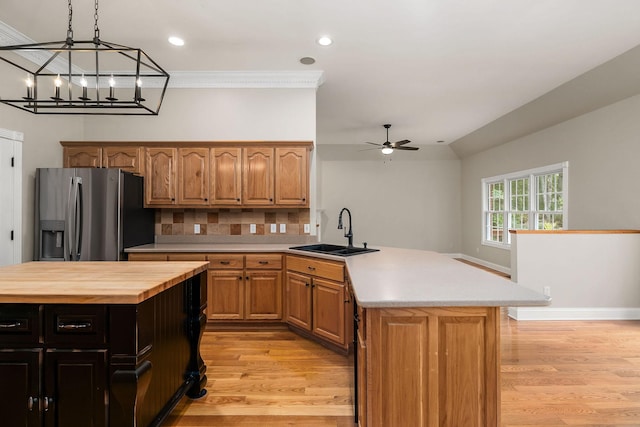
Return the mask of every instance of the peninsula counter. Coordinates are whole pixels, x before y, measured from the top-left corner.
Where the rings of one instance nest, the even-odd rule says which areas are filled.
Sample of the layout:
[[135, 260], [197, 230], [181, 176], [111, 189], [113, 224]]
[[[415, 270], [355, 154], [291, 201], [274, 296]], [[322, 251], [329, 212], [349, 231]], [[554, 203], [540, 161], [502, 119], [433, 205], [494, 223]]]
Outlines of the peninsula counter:
[[[177, 253], [184, 257], [194, 254], [209, 258], [206, 254], [227, 253], [275, 252], [285, 254], [285, 271], [290, 260], [321, 258], [344, 262], [347, 282], [352, 296], [345, 303], [354, 302], [354, 329], [357, 379], [356, 410], [359, 425], [372, 427], [407, 426], [451, 427], [470, 426], [496, 427], [500, 425], [500, 307], [543, 306], [550, 304], [550, 298], [493, 274], [431, 251], [381, 247], [380, 251], [347, 257], [311, 253], [293, 249], [281, 244], [147, 244], [129, 250], [130, 254]], [[309, 270], [314, 268], [310, 261]]]
[[198, 350], [205, 321], [206, 294], [205, 277], [208, 262], [177, 262], [164, 264], [136, 262], [32, 262], [0, 268], [0, 376], [3, 382], [0, 392], [0, 411], [3, 425], [124, 427], [131, 426], [159, 426], [183, 395], [199, 397], [205, 393], [206, 369]]

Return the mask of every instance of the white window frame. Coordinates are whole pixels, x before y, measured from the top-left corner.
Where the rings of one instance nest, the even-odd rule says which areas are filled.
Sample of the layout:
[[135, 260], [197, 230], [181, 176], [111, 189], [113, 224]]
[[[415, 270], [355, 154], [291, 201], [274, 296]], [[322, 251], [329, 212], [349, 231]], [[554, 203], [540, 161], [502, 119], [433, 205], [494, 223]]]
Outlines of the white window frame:
[[[516, 179], [529, 178], [529, 209], [527, 212], [529, 216], [529, 230], [535, 229], [535, 215], [539, 212], [537, 208], [537, 192], [536, 177], [542, 175], [553, 173], [562, 172], [562, 178], [563, 206], [562, 212], [563, 218], [563, 229], [568, 229], [568, 171], [569, 165], [568, 160], [560, 163], [532, 169], [521, 171], [481, 179], [482, 190], [481, 235], [481, 245], [490, 246], [503, 249], [510, 249], [510, 241], [508, 225], [509, 223], [510, 201], [510, 192], [509, 181]], [[503, 182], [505, 191], [504, 198], [505, 217], [503, 223], [503, 230], [504, 242], [498, 242], [487, 240], [486, 236], [487, 228], [488, 198], [487, 190], [488, 184]]]

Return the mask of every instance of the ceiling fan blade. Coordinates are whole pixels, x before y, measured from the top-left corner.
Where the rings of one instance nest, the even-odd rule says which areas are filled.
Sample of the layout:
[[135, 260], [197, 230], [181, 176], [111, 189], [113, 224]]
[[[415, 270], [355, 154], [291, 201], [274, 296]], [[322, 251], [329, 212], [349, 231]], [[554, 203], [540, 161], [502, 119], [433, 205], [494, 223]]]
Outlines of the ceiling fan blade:
[[409, 140], [405, 140], [407, 139], [399, 141], [398, 141], [391, 144], [393, 148], [412, 142]]
[[359, 152], [364, 151], [379, 150], [381, 149], [379, 148], [368, 148], [366, 149], [358, 150]]
[[366, 142], [364, 143], [378, 146], [382, 146], [382, 144], [379, 144], [370, 142]]
[[400, 150], [408, 150], [415, 151], [419, 149], [419, 147], [413, 147], [399, 146], [401, 147], [396, 147], [393, 149]]

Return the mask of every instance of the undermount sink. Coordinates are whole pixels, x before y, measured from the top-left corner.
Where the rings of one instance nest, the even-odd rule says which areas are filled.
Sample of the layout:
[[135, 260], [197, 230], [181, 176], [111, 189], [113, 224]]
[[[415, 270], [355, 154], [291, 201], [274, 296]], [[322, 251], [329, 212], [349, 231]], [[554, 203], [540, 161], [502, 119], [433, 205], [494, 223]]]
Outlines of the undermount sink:
[[379, 251], [379, 249], [375, 249], [363, 247], [351, 247], [339, 245], [327, 244], [313, 244], [307, 245], [294, 247], [290, 247], [290, 249], [318, 253], [341, 256], [345, 257], [360, 254]]

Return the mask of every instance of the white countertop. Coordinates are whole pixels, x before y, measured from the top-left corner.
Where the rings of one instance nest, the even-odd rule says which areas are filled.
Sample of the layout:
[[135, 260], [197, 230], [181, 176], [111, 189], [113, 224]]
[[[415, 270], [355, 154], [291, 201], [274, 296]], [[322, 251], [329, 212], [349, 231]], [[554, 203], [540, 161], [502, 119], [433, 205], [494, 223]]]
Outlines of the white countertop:
[[435, 252], [421, 250], [379, 247], [381, 251], [344, 257], [320, 254], [288, 249], [294, 244], [190, 244], [168, 243], [166, 244], [150, 244], [127, 249], [127, 252], [279, 252], [336, 260], [345, 261], [357, 301], [362, 307], [429, 307], [460, 306], [545, 306], [550, 304], [550, 298], [514, 283], [507, 279], [475, 267], [463, 263]]

